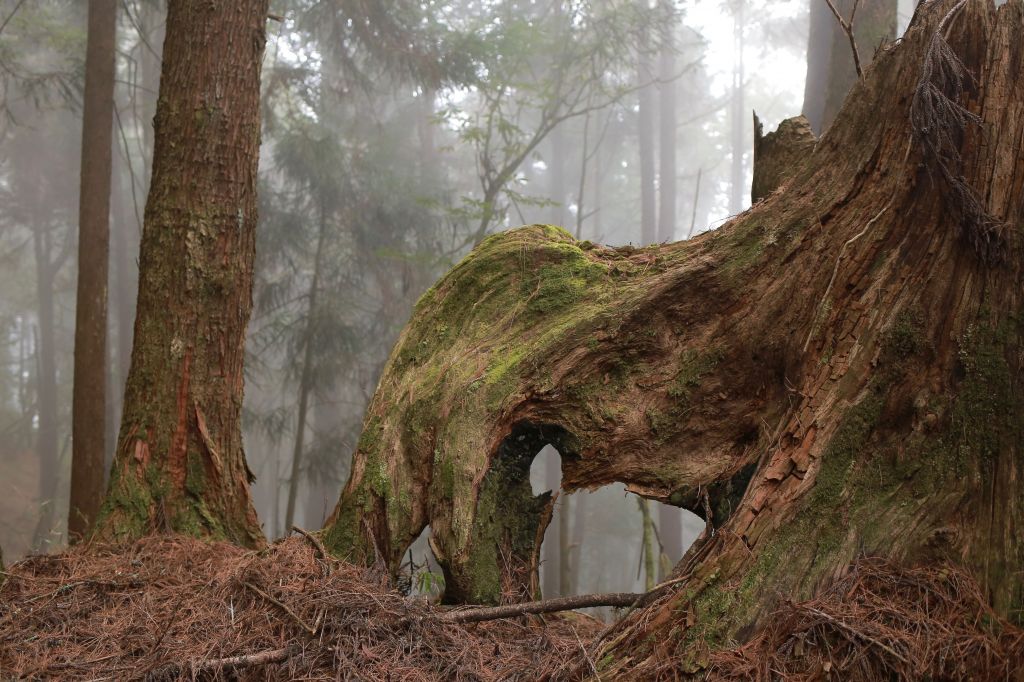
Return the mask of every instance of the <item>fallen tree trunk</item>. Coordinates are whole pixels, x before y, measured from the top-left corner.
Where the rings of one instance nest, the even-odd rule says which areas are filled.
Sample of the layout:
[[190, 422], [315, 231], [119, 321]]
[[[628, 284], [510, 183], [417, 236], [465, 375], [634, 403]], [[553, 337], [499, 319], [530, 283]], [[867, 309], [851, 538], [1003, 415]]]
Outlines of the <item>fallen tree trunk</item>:
[[684, 507], [706, 518], [710, 528], [676, 568], [677, 586], [611, 632], [598, 656], [613, 674], [654, 659], [680, 661], [680, 668], [699, 667], [694, 651], [749, 639], [780, 597], [803, 600], [822, 592], [861, 554], [879, 555], [904, 564], [952, 559], [973, 571], [996, 612], [1019, 622], [1024, 606], [1024, 503], [1022, 253], [1018, 232], [1024, 221], [1024, 57], [1019, 40], [1024, 4], [1015, 0], [1000, 8], [976, 0], [923, 6], [904, 40], [880, 52], [829, 130], [765, 199], [726, 226], [685, 243], [615, 250], [575, 240], [557, 227], [533, 226], [490, 237], [422, 298], [393, 352], [369, 409], [348, 484], [323, 536], [328, 550], [397, 569], [405, 550], [429, 522], [450, 602], [501, 603], [535, 597], [538, 551], [552, 503], [548, 496], [533, 497], [527, 475], [534, 455], [549, 442], [562, 454], [563, 489], [592, 488], [619, 480], [639, 495]]

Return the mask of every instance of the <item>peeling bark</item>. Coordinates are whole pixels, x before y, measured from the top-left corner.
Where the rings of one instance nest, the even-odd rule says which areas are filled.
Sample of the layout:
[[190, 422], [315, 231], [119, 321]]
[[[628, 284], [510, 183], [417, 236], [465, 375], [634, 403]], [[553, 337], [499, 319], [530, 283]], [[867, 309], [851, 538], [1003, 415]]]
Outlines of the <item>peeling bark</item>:
[[429, 522], [451, 600], [496, 603], [535, 593], [537, 552], [551, 505], [548, 496], [533, 497], [527, 480], [531, 458], [548, 442], [562, 453], [563, 491], [620, 482], [644, 497], [682, 506], [705, 518], [709, 529], [677, 566], [672, 588], [619, 624], [598, 653], [605, 671], [624, 674], [641, 661], [676, 661], [697, 670], [700, 650], [749, 638], [780, 594], [798, 600], [819, 593], [858, 555], [873, 554], [908, 563], [950, 559], [971, 568], [998, 612], [1020, 621], [1024, 597], [1019, 571], [1024, 562], [1024, 441], [1022, 250], [1018, 233], [1024, 222], [1024, 55], [1019, 38], [1024, 4], [1018, 0], [998, 8], [971, 0], [949, 24], [949, 42], [978, 84], [961, 103], [981, 119], [957, 139], [963, 178], [984, 201], [988, 213], [1011, 227], [1001, 265], [982, 259], [958, 224], [942, 177], [933, 172], [918, 135], [910, 127], [910, 107], [928, 45], [950, 3], [924, 7], [904, 40], [878, 54], [830, 129], [772, 194], [727, 225], [689, 241], [639, 249], [598, 247], [550, 226], [530, 226], [490, 237], [423, 296], [395, 348], [369, 408], [348, 483], [323, 535], [332, 552], [397, 568], [406, 548]]

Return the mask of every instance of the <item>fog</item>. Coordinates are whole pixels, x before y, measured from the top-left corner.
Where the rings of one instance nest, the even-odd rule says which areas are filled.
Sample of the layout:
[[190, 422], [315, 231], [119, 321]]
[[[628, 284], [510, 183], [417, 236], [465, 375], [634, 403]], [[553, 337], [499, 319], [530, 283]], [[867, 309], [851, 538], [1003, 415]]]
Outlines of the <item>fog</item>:
[[[616, 245], [689, 239], [750, 206], [752, 110], [772, 129], [781, 119], [801, 113], [807, 60], [808, 0], [700, 0], [692, 2], [441, 0], [379, 2], [274, 0], [263, 69], [263, 117], [255, 303], [248, 339], [244, 434], [256, 508], [268, 538], [282, 537], [291, 524], [318, 529], [339, 498], [366, 408], [389, 352], [420, 294], [485, 236], [519, 224], [561, 224], [577, 238]], [[0, 22], [0, 544], [8, 561], [65, 546], [68, 501], [79, 172], [86, 2], [1, 0]], [[148, 185], [165, 7], [157, 0], [125, 0], [119, 7], [109, 294], [107, 445], [113, 452], [131, 346], [139, 239]], [[643, 589], [644, 521], [637, 498], [619, 486], [560, 495], [543, 549], [542, 580], [546, 594]], [[680, 509], [649, 503], [661, 577], [704, 529], [704, 521]], [[559, 455], [549, 447], [536, 458], [531, 476], [535, 492], [560, 491]], [[430, 567], [426, 537], [411, 550], [412, 563]]]

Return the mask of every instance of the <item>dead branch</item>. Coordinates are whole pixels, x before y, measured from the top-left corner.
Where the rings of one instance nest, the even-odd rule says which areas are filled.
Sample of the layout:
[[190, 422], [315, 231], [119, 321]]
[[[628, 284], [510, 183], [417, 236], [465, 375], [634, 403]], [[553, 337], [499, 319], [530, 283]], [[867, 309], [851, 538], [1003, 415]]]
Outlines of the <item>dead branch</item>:
[[550, 613], [591, 607], [608, 606], [624, 608], [634, 604], [648, 593], [610, 593], [583, 595], [492, 607], [481, 607], [447, 611], [441, 617], [442, 621], [457, 623], [468, 623], [515, 617], [531, 614]]
[[319, 539], [314, 534], [293, 524], [291, 530], [302, 535], [315, 547], [326, 566], [329, 575], [331, 569], [332, 559]]
[[288, 606], [254, 585], [246, 581], [242, 581], [242, 585], [256, 593], [263, 598], [281, 609], [289, 615], [295, 622], [312, 636], [317, 635], [317, 627], [309, 625]]
[[827, 4], [843, 30], [848, 37], [852, 51], [856, 73], [859, 79], [863, 79], [863, 72], [859, 53], [853, 29], [856, 14], [860, 0], [855, 0], [849, 21], [842, 16], [831, 0], [825, 0]]
[[277, 649], [261, 651], [253, 654], [241, 655], [192, 663], [176, 663], [163, 666], [151, 672], [145, 679], [151, 681], [170, 679], [176, 679], [183, 674], [190, 673], [214, 672], [225, 669], [236, 669], [277, 663], [285, 661], [299, 649], [295, 646], [288, 646]]

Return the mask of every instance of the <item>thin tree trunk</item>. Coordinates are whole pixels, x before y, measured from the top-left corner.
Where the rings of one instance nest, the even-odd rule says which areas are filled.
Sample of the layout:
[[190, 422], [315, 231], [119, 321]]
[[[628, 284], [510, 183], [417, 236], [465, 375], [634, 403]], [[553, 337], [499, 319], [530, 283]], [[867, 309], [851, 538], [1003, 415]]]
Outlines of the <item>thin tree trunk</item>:
[[594, 193], [593, 223], [591, 234], [594, 239], [598, 240], [602, 239], [603, 231], [603, 227], [602, 186], [603, 182], [602, 149], [604, 145], [602, 140], [602, 144], [598, 144], [595, 148], [593, 182]]
[[583, 228], [583, 223], [586, 217], [585, 208], [587, 172], [590, 157], [589, 144], [591, 115], [588, 113], [584, 118], [582, 140], [581, 144], [580, 165], [578, 187], [576, 197], [576, 219], [574, 232], [576, 239], [582, 240]]
[[692, 238], [696, 225], [698, 210], [699, 206], [702, 175], [702, 168], [698, 168], [697, 176], [696, 176], [693, 199], [690, 225], [687, 234], [686, 239]]
[[307, 308], [305, 329], [303, 335], [303, 357], [298, 390], [299, 400], [296, 423], [296, 429], [287, 498], [284, 529], [286, 533], [294, 524], [294, 516], [300, 478], [302, 473], [302, 463], [309, 397], [311, 393], [315, 368], [313, 366], [314, 336], [316, 332], [316, 323], [318, 312], [317, 304], [324, 246], [326, 241], [327, 227], [326, 209], [321, 202], [320, 211], [320, 221], [314, 259], [313, 272], [307, 297]]
[[[657, 242], [657, 201], [655, 179], [655, 164], [654, 89], [652, 85], [647, 85], [638, 91], [638, 107], [637, 126], [641, 197], [640, 234], [641, 245], [648, 245]], [[652, 80], [652, 71], [649, 55], [641, 55], [638, 71], [638, 79], [641, 84], [648, 83]]]
[[[566, 496], [559, 494], [558, 501], [554, 508], [552, 523], [545, 539], [543, 595], [547, 598], [566, 595], [563, 589], [563, 575], [565, 568], [562, 563], [565, 556], [565, 545], [568, 539], [562, 535]], [[565, 198], [566, 194], [565, 171], [566, 148], [564, 127], [558, 126], [550, 134], [551, 154], [549, 191], [551, 200], [555, 202], [551, 207], [551, 223], [560, 227], [565, 225]], [[548, 457], [546, 469], [546, 483], [553, 492], [558, 492], [561, 473], [561, 451], [554, 457]]]
[[566, 166], [565, 161], [567, 153], [566, 134], [564, 126], [557, 126], [550, 133], [551, 156], [550, 163], [550, 182], [549, 186], [550, 198], [554, 203], [551, 207], [551, 224], [561, 227], [565, 227], [567, 223], [566, 216]]
[[560, 468], [560, 452], [558, 456], [550, 457], [546, 460], [545, 475], [545, 484], [554, 494], [558, 495], [553, 510], [552, 520], [545, 535], [542, 547], [544, 568], [542, 589], [542, 593], [545, 599], [564, 595], [560, 593], [561, 573], [560, 561], [562, 557], [561, 549], [562, 545], [560, 516], [563, 498], [559, 490], [561, 473]]
[[745, 82], [744, 45], [745, 13], [744, 0], [737, 0], [734, 12], [734, 30], [733, 67], [731, 91], [730, 128], [731, 151], [729, 212], [733, 215], [739, 214], [743, 209], [744, 201], [749, 189], [746, 185], [744, 155], [747, 150], [745, 132], [749, 117], [745, 109], [744, 99]]
[[571, 594], [578, 594], [581, 590], [581, 582], [583, 567], [583, 549], [586, 536], [589, 497], [588, 493], [576, 494], [573, 506], [572, 541], [571, 545], [572, 557], [572, 571]]
[[131, 367], [125, 392], [124, 413], [111, 481], [96, 532], [102, 538], [135, 537], [159, 528], [257, 546], [264, 542], [249, 495], [250, 474], [243, 455], [240, 426], [245, 330], [250, 315], [256, 220], [256, 177], [260, 134], [259, 87], [268, 0], [213, 4], [199, 0], [180, 0], [169, 4], [155, 132], [154, 163], [141, 246], [139, 289]]
[[112, 311], [116, 342], [111, 365], [112, 382], [109, 392], [112, 397], [114, 413], [114, 430], [107, 453], [105, 471], [109, 471], [112, 463], [113, 452], [124, 409], [123, 400], [130, 366], [135, 312], [135, 297], [138, 286], [137, 258], [139, 242], [138, 229], [130, 213], [123, 181], [123, 169], [119, 153], [113, 156], [111, 225], [115, 236], [112, 241], [113, 283], [113, 307]]
[[114, 78], [115, 64], [116, 0], [94, 0], [89, 3], [84, 95], [79, 210], [79, 244], [72, 411], [72, 455], [68, 520], [68, 537], [72, 541], [83, 536], [97, 516], [103, 495], [107, 421], [107, 299]]
[[[570, 497], [565, 494], [560, 494], [554, 512], [554, 527], [557, 531], [554, 537], [548, 539], [551, 546], [550, 558], [554, 561], [548, 565], [550, 574], [546, 596], [566, 596], [570, 595], [569, 527], [571, 508]], [[557, 126], [550, 132], [552, 149], [551, 180], [551, 197], [556, 203], [552, 208], [554, 224], [564, 228], [567, 224], [566, 199], [568, 195], [566, 177], [566, 160], [568, 153], [565, 126]], [[561, 460], [562, 454], [559, 450], [556, 457], [549, 459], [549, 485], [561, 479]]]
[[658, 529], [663, 553], [671, 570], [683, 555], [682, 536], [682, 522], [680, 509], [669, 505], [662, 505], [659, 509]]
[[571, 558], [571, 532], [570, 523], [572, 516], [573, 498], [567, 494], [562, 496], [558, 511], [559, 533], [559, 594], [566, 597], [572, 593], [572, 575], [574, 568]]
[[[674, 23], [665, 30], [665, 43], [662, 48], [659, 59], [659, 131], [660, 162], [658, 187], [660, 197], [658, 228], [658, 241], [667, 242], [675, 239], [677, 202], [676, 138], [677, 128], [676, 99]], [[662, 1], [667, 11], [672, 12], [673, 2]]]
[[[348, 470], [332, 470], [327, 475], [321, 474], [307, 477], [308, 487], [304, 507], [304, 528], [317, 528], [321, 527], [334, 501], [330, 498], [335, 494], [341, 482], [347, 478]], [[341, 431], [341, 391], [339, 386], [331, 386], [325, 399], [312, 405], [312, 435], [318, 441], [337, 442], [345, 436]], [[332, 464], [336, 464], [339, 469], [347, 465], [347, 460], [338, 461], [332, 460]]]
[[19, 341], [18, 390], [18, 401], [20, 412], [20, 422], [21, 446], [29, 451], [33, 446], [33, 421], [32, 417], [35, 412], [35, 401], [31, 393], [32, 380], [35, 374], [29, 361], [28, 342], [31, 335], [31, 328], [27, 323], [24, 316], [20, 316], [17, 321], [17, 333]]
[[429, 179], [442, 169], [438, 159], [435, 137], [436, 122], [434, 121], [436, 92], [433, 88], [424, 87], [422, 95], [420, 99], [418, 115], [416, 125], [418, 142], [420, 147], [419, 160], [419, 168], [421, 179]]
[[643, 569], [645, 590], [649, 591], [654, 588], [657, 577], [657, 560], [659, 553], [656, 549], [654, 526], [648, 500], [637, 497], [637, 503], [641, 513], [641, 552], [643, 560]]
[[37, 448], [40, 460], [39, 499], [41, 507], [33, 544], [36, 550], [41, 550], [50, 538], [54, 523], [54, 516], [59, 478], [57, 381], [56, 369], [54, 283], [56, 266], [52, 259], [49, 235], [44, 232], [45, 227], [37, 220], [33, 230], [33, 245], [36, 267], [36, 288], [38, 307], [38, 332], [36, 345], [37, 363], [38, 431]]

